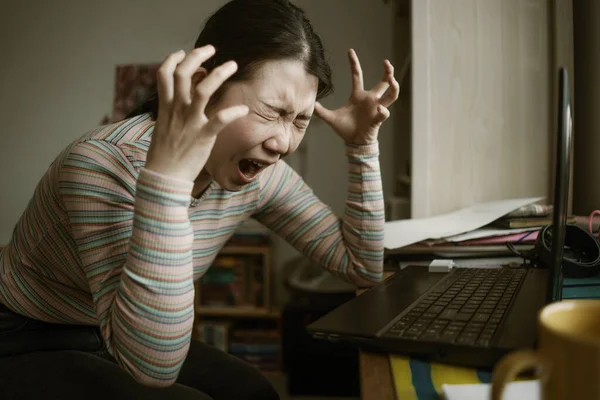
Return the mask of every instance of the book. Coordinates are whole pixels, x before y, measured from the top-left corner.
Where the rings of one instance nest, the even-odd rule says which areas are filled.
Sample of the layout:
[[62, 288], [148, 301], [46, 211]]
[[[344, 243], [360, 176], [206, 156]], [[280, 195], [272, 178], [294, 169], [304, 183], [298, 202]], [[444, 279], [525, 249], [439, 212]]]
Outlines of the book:
[[[498, 227], [507, 228], [517, 228], [536, 227], [540, 227], [547, 226], [552, 224], [552, 216], [546, 217], [513, 217], [501, 218], [493, 222], [491, 225]], [[568, 224], [574, 224], [576, 220], [575, 216], [570, 216], [566, 219]]]
[[207, 344], [215, 347], [223, 351], [227, 351], [229, 346], [230, 322], [203, 321], [195, 325], [194, 330], [195, 330], [194, 335], [195, 339], [199, 340]]
[[236, 254], [238, 255], [217, 256], [211, 267], [201, 279], [201, 284], [198, 289], [199, 306], [228, 307], [243, 306], [264, 307], [266, 302], [265, 272], [261, 255], [251, 254]]

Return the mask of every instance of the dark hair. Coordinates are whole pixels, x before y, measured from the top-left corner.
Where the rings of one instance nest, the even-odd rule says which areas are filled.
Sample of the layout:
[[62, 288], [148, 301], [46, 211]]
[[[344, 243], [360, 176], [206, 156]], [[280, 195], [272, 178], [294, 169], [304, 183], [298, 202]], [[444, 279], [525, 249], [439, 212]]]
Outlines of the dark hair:
[[[325, 58], [323, 46], [320, 38], [314, 31], [304, 11], [288, 0], [231, 0], [209, 17], [195, 44], [196, 48], [211, 44], [216, 48], [216, 54], [202, 66], [209, 71], [229, 60], [234, 60], [238, 65], [238, 70], [211, 98], [209, 106], [217, 102], [230, 82], [242, 81], [250, 78], [264, 61], [289, 59], [303, 61], [307, 72], [319, 78], [317, 100], [333, 92], [330, 67]], [[129, 117], [151, 111], [153, 119], [156, 119], [158, 110], [158, 96], [155, 88], [152, 95], [139, 107], [127, 116]]]

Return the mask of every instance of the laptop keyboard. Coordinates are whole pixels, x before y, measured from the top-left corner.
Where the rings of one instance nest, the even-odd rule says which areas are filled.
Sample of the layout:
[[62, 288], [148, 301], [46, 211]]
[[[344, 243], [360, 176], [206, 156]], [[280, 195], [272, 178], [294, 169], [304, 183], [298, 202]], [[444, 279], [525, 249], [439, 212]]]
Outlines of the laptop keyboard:
[[525, 276], [526, 270], [505, 268], [497, 269], [463, 269], [455, 269], [455, 279], [449, 279], [436, 287], [399, 319], [383, 336], [390, 337], [459, 344], [464, 345], [486, 347], [490, 346], [493, 338], [513, 298]]

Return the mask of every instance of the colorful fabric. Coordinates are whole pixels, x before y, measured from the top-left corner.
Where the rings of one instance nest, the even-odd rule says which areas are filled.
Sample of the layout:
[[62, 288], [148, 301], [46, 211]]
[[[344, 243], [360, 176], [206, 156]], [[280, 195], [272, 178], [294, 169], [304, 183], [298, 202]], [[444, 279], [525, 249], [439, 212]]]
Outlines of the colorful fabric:
[[193, 324], [194, 281], [203, 276], [219, 251], [243, 221], [253, 217], [280, 235], [301, 252], [333, 273], [362, 286], [369, 286], [382, 279], [384, 210], [377, 144], [346, 147], [349, 169], [348, 193], [345, 212], [342, 220], [319, 200], [291, 167], [280, 161], [261, 173], [261, 177], [238, 192], [228, 192], [213, 182], [194, 207], [190, 206], [193, 182], [175, 180], [144, 169], [146, 156], [155, 124], [147, 114], [113, 124], [99, 127], [74, 142], [57, 157], [39, 183], [29, 204], [16, 226], [10, 243], [0, 254], [0, 301], [16, 312], [32, 318], [55, 323], [99, 325], [111, 355], [138, 380], [161, 387], [173, 382], [187, 353]]
[[477, 369], [458, 367], [444, 364], [432, 363], [428, 363], [420, 360], [394, 355], [390, 355], [390, 362], [397, 398], [399, 400], [436, 400], [440, 398], [443, 384], [464, 384], [487, 383], [491, 383], [491, 371], [483, 369]]

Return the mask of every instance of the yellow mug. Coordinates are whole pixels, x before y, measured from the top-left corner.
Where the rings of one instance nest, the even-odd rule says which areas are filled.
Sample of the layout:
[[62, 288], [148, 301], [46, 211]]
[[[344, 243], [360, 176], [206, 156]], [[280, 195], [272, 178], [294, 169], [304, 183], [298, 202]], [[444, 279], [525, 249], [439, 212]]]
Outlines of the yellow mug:
[[536, 350], [521, 350], [510, 353], [501, 359], [493, 369], [491, 400], [501, 400], [505, 385], [524, 371], [535, 369], [540, 380], [543, 400], [574, 399], [600, 399], [600, 300], [566, 300], [546, 305], [538, 315], [538, 344]]

